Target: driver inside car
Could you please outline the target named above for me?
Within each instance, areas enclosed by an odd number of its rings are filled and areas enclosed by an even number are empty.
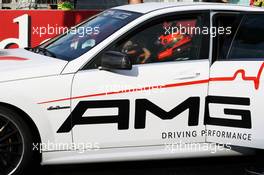
[[[148,49],[139,42],[136,42],[140,40],[130,39],[132,40],[129,40],[123,45],[122,52],[127,54],[129,57],[133,65],[134,64],[143,64],[147,62],[151,56],[151,53],[149,49]]]

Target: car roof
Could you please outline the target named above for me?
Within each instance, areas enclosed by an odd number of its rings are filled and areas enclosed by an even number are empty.
[[[262,11],[263,13],[264,9],[263,8],[246,6],[233,4],[225,3],[214,3],[194,2],[176,2],[172,3],[160,2],[156,2],[152,3],[146,3],[127,5],[121,6],[113,8],[113,9],[117,9],[122,10],[131,11],[145,14],[154,11],[156,11],[168,8],[172,8],[183,7],[187,9],[192,7],[192,10],[194,6],[197,7],[197,10],[219,10],[238,11]]]

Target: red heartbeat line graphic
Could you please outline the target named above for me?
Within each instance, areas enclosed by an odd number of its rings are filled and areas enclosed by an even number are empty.
[[[0,61],[25,61],[29,59],[17,57],[11,56],[3,56],[5,57],[0,57]]]
[[[256,77],[252,76],[253,77],[249,76],[246,76],[245,70],[244,69],[240,69],[235,72],[233,77],[220,77],[210,78],[209,81],[234,81],[240,73],[242,78],[245,81],[253,81],[255,89],[257,90],[259,89],[260,81],[261,76],[264,68],[264,61],[258,71],[258,73]]]
[[[258,73],[256,77],[252,76],[246,76],[246,73],[244,69],[240,69],[236,71],[232,77],[215,77],[207,79],[193,81],[178,83],[164,85],[158,86],[152,86],[140,88],[129,89],[111,92],[108,92],[93,94],[86,95],[73,97],[60,99],[47,101],[38,103],[39,104],[44,104],[56,102],[71,100],[76,99],[86,98],[99,96],[103,96],[117,94],[127,93],[143,91],[147,91],[157,89],[169,88],[176,87],[192,85],[201,84],[212,82],[235,81],[239,74],[241,74],[242,79],[245,81],[253,81],[255,89],[257,90],[259,89],[260,81],[261,76],[264,68],[264,62],[263,62],[258,71]]]

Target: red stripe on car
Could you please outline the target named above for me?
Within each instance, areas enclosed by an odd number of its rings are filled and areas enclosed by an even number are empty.
[[[29,59],[19,57],[9,56],[3,56],[5,57],[0,57],[0,61],[25,61]]]
[[[103,96],[117,94],[128,93],[142,91],[147,91],[155,89],[171,88],[175,87],[184,86],[195,85],[202,84],[210,82],[216,82],[233,81],[237,78],[240,73],[242,78],[245,81],[252,81],[254,84],[255,89],[257,90],[259,89],[260,81],[261,76],[264,68],[264,62],[263,62],[258,71],[258,73],[256,77],[252,76],[246,76],[246,73],[244,69],[240,69],[235,72],[233,76],[229,77],[215,77],[207,79],[193,81],[185,82],[156,86],[145,87],[141,88],[129,89],[111,92],[108,92],[93,94],[86,95],[73,97],[60,99],[47,101],[41,102],[37,104],[45,104],[50,103],[63,101],[75,99],[87,98],[92,97],[99,96]]]

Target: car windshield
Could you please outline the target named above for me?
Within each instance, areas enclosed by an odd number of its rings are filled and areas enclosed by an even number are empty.
[[[107,10],[92,18],[78,26],[68,31],[59,37],[51,40],[39,46],[37,50],[45,51],[45,53],[50,53],[49,55],[63,60],[70,61],[75,59],[87,52],[112,34],[127,24],[140,16],[140,14],[138,13],[131,12],[119,10],[114,10],[110,9],[112,10]]]

